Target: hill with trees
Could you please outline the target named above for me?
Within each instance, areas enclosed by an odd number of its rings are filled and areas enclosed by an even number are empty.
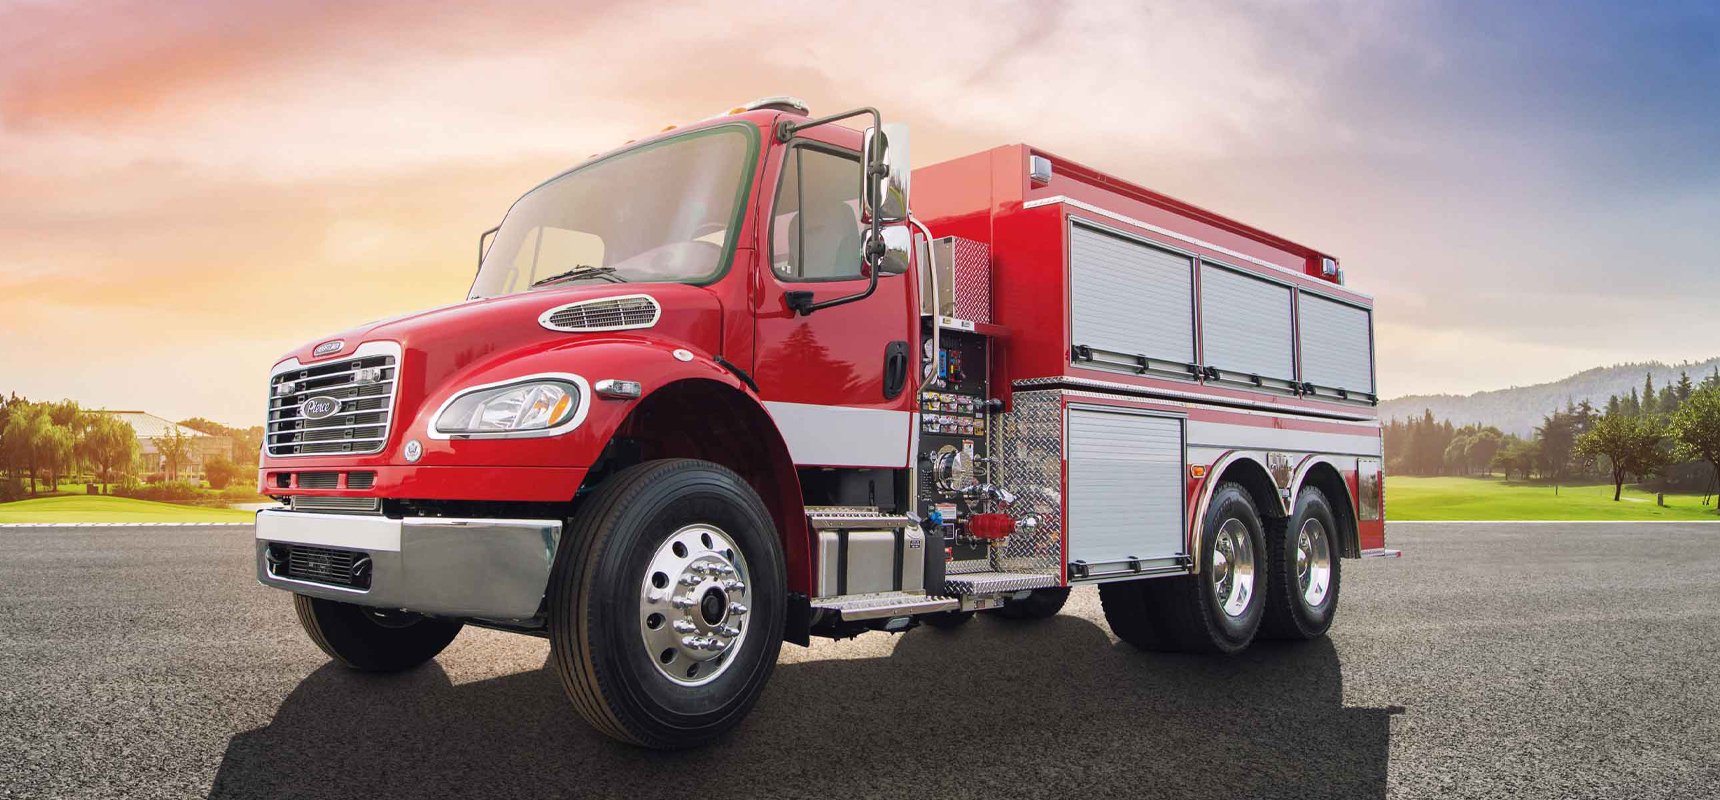
[[[1548,411],[1586,402],[1597,408],[1603,408],[1611,396],[1628,397],[1634,389],[1640,394],[1645,377],[1651,378],[1657,393],[1679,384],[1681,374],[1696,382],[1720,373],[1720,357],[1703,361],[1673,365],[1657,362],[1634,363],[1590,369],[1555,382],[1463,395],[1442,394],[1405,396],[1381,402],[1380,411],[1382,419],[1407,421],[1421,417],[1423,412],[1431,411],[1434,418],[1461,426],[1469,425],[1490,426],[1520,437],[1530,437]]]

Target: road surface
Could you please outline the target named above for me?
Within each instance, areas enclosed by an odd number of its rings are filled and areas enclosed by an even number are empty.
[[[1692,797],[1720,793],[1720,525],[1392,525],[1389,540],[1406,558],[1345,563],[1339,620],[1329,639],[1300,645],[1260,645],[1233,659],[1137,653],[1108,634],[1094,589],[1078,590],[1062,615],[1037,625],[982,619],[954,632],[929,629],[788,647],[761,704],[728,741],[694,753],[660,754],[613,744],[580,723],[545,664],[545,641],[469,628],[435,663],[400,676],[366,676],[329,665],[296,626],[287,596],[255,584],[247,528],[0,529],[0,797],[844,797],[1539,797]]]

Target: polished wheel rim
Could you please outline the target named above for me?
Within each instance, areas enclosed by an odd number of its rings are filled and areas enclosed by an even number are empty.
[[[658,547],[642,579],[639,618],[643,644],[652,663],[663,676],[680,685],[695,686],[714,680],[734,661],[732,654],[746,641],[750,574],[743,554],[726,532],[709,524],[695,524],[678,529]]]
[[[1214,595],[1224,614],[1233,618],[1242,616],[1249,606],[1254,587],[1255,561],[1252,540],[1244,523],[1240,519],[1230,518],[1221,525],[1216,538],[1211,572]]]
[[[1298,532],[1296,547],[1296,573],[1299,590],[1305,603],[1311,607],[1319,606],[1325,600],[1330,588],[1332,561],[1329,539],[1324,525],[1317,519],[1309,518]]]

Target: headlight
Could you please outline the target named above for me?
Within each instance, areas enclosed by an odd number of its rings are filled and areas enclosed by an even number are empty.
[[[559,379],[539,380],[527,379],[507,384],[468,390],[449,401],[438,414],[433,424],[433,433],[457,436],[505,435],[517,433],[548,432],[578,421],[582,398],[581,387],[572,381]]]

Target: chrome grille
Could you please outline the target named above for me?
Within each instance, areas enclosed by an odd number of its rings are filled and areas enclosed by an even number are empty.
[[[368,589],[370,581],[369,556],[362,552],[312,546],[275,544],[271,546],[271,560],[285,556],[275,567],[275,573],[285,578],[364,589]]]
[[[379,513],[381,499],[370,497],[326,496],[293,496],[290,500],[291,509],[295,511],[313,511],[359,513]]]
[[[355,357],[309,366],[293,363],[271,376],[266,446],[270,456],[370,454],[381,451],[388,436],[398,380],[398,357],[394,354],[365,354],[370,345],[355,352]],[[337,412],[320,419],[308,419],[301,414],[302,403],[315,396],[339,400]],[[300,475],[301,486],[309,487]]]
[[[375,476],[375,472],[354,472],[348,474],[347,481],[347,488],[357,490],[369,489],[374,486]]]
[[[332,489],[337,487],[340,473],[334,472],[303,472],[298,474],[298,488],[313,489]]]
[[[655,300],[647,295],[630,295],[584,301],[551,309],[540,316],[540,324],[549,329],[569,332],[614,330],[644,328],[654,325],[661,310]]]

